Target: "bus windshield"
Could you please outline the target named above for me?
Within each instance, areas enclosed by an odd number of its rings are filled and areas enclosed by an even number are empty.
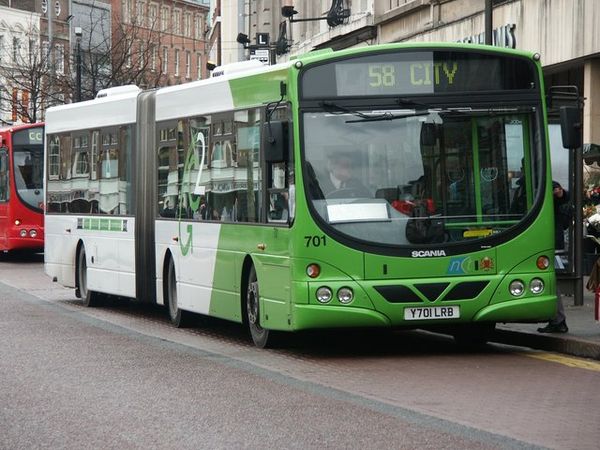
[[[517,224],[532,207],[540,184],[539,139],[533,132],[539,119],[536,107],[512,107],[501,109],[480,108],[369,110],[354,111],[340,107],[304,113],[303,120],[305,175],[308,198],[312,201],[313,210],[323,222],[350,237],[376,244],[397,245],[432,244],[470,240],[496,235]]]
[[[27,140],[31,141],[31,138],[24,137],[33,134],[31,130],[37,130],[34,128],[30,130],[24,130],[15,133],[13,140],[15,144],[13,147],[13,158],[15,186],[18,196],[24,203],[37,210],[41,210],[40,206],[43,201],[43,142],[24,142]],[[18,136],[21,134],[25,136]]]

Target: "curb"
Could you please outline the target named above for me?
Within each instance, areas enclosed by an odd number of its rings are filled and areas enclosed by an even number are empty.
[[[535,334],[503,329],[496,329],[490,341],[509,345],[524,346],[535,349],[556,352],[591,359],[600,360],[600,343],[597,343],[584,340],[552,335]]]

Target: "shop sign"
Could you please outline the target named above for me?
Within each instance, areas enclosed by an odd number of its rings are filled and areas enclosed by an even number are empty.
[[[514,49],[516,48],[516,38],[514,33],[516,28],[516,24],[506,24],[506,25],[496,28],[492,32],[492,44],[495,46]],[[480,33],[480,34],[469,36],[459,40],[458,42],[480,44],[485,44],[485,33]]]

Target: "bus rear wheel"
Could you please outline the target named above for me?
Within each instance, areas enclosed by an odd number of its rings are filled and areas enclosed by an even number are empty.
[[[87,307],[92,307],[99,306],[101,302],[101,294],[88,289],[87,278],[87,263],[85,249],[83,245],[79,248],[77,271],[77,276],[79,295],[82,300],[83,305]]]
[[[169,258],[167,273],[167,283],[166,290],[167,304],[170,321],[175,327],[180,328],[189,327],[193,321],[193,317],[191,312],[181,310],[178,306],[178,302],[176,278],[175,264],[172,258]]]
[[[263,328],[260,323],[260,296],[259,285],[255,268],[252,266],[249,273],[246,297],[246,313],[248,328],[254,344],[259,348],[271,348],[276,346],[281,342],[282,338],[281,333]]]

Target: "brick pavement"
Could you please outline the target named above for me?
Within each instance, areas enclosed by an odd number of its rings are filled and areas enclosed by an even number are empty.
[[[580,306],[574,306],[573,297],[564,296],[563,299],[569,332],[562,334],[544,334],[537,332],[537,328],[546,324],[499,324],[494,341],[551,351],[600,360],[600,322],[594,321],[594,294],[584,289],[584,304]],[[584,279],[584,286],[588,278]]]

